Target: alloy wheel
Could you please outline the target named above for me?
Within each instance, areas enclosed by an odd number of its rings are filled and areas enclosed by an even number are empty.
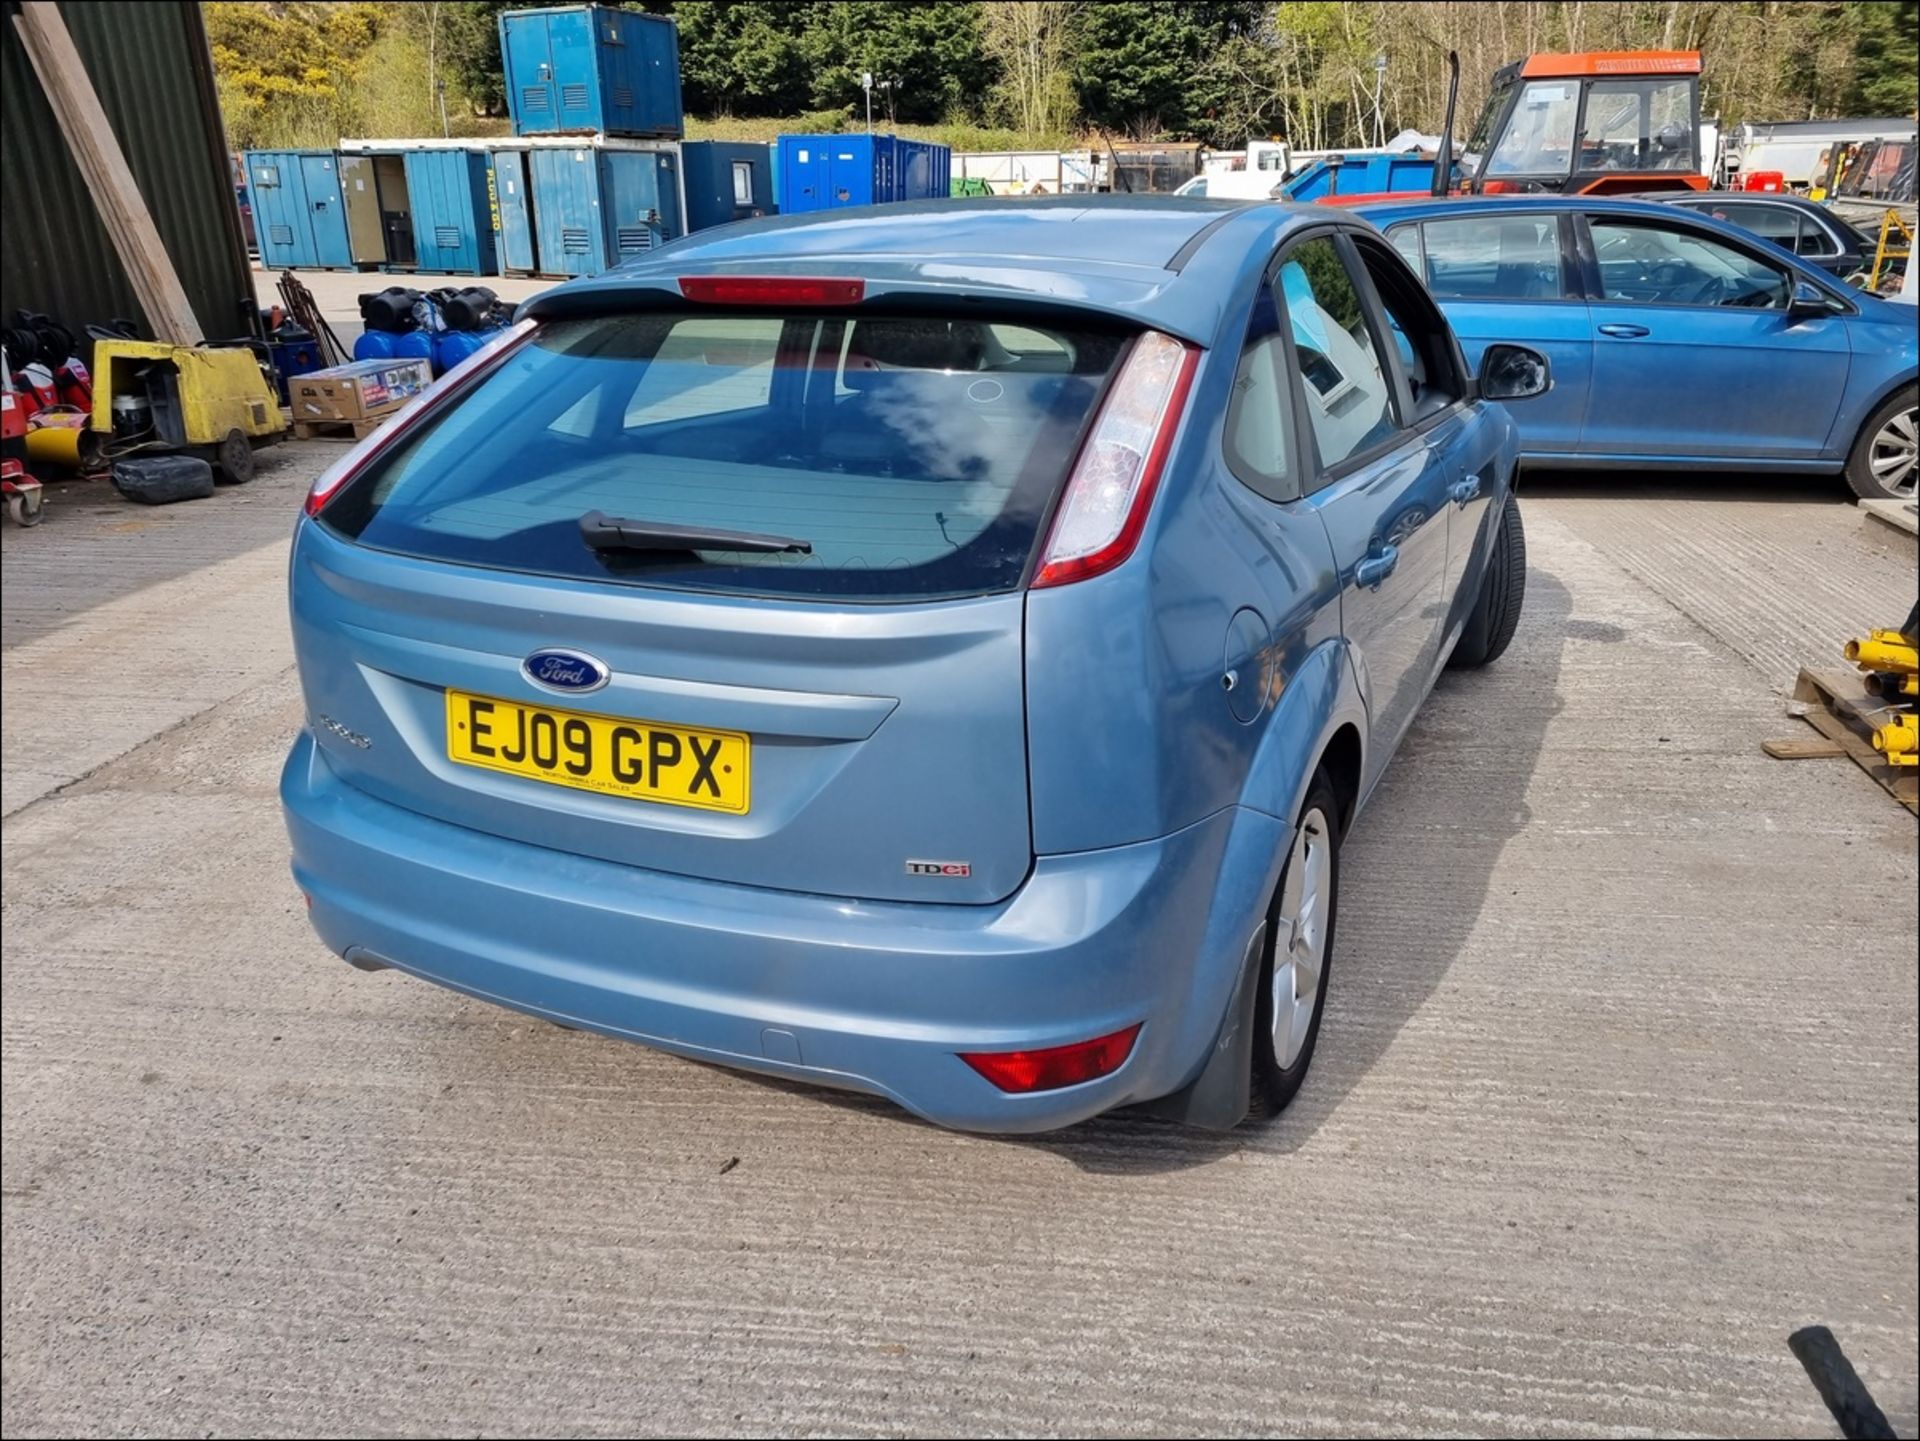
[[[1872,438],[1868,456],[1868,467],[1874,481],[1890,493],[1901,498],[1911,498],[1916,493],[1916,474],[1920,467],[1920,430],[1916,421],[1916,408],[1911,407],[1890,416]]]
[[[1333,870],[1330,827],[1325,815],[1318,807],[1307,810],[1296,833],[1288,861],[1276,923],[1274,963],[1272,971],[1271,1040],[1275,1064],[1284,1072],[1298,1060],[1310,1033],[1325,969],[1326,947],[1331,920]]]

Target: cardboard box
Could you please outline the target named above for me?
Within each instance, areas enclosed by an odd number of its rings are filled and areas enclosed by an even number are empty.
[[[291,405],[295,421],[362,421],[376,418],[399,408],[432,383],[430,364],[426,359],[408,358],[356,362],[295,377],[290,383]]]

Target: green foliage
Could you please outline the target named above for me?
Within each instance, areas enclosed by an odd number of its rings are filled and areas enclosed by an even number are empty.
[[[817,20],[816,12],[825,8],[815,0],[694,0],[674,5],[672,13],[678,24],[684,101],[691,114],[785,115],[806,108],[812,101],[811,66],[805,47],[806,32]]]
[[[891,125],[901,120],[924,122],[935,120],[978,99],[995,79],[995,68],[985,53],[978,4],[939,0],[916,4],[873,4],[866,0],[836,0],[813,7],[814,20],[805,34],[804,47],[812,69],[812,93],[815,106],[845,105],[864,116],[863,71],[874,76],[873,112]]]
[[[1264,6],[1251,3],[1156,3],[1152,0],[1084,5],[1072,75],[1080,108],[1087,119],[1103,127],[1143,136],[1207,136],[1225,104],[1228,77],[1217,61],[1224,46],[1253,29]]]
[[[1494,67],[1540,50],[1698,48],[1704,53],[1703,110],[1727,123],[1844,115],[1912,115],[1920,82],[1918,0],[1479,0],[1408,0],[1281,0],[626,0],[630,6],[672,15],[678,25],[685,101],[691,134],[737,119],[759,139],[785,129],[824,131],[865,127],[861,72],[875,74],[874,124],[975,149],[1072,146],[1077,122],[1123,136],[1189,138],[1229,147],[1257,135],[1282,134],[1301,149],[1365,143],[1409,125],[1437,131],[1444,106],[1444,52],[1462,54],[1461,126],[1471,123]],[[326,145],[345,135],[439,134],[438,84],[444,82],[455,133],[492,133],[505,127],[497,16],[526,0],[273,0],[210,0],[204,7],[229,134],[237,147]],[[1384,83],[1373,67],[1377,53],[1389,58]]]
[[[1851,0],[1844,7],[1843,22],[1854,35],[1852,84],[1848,98],[1851,107],[1866,115],[1912,115],[1916,98],[1916,74],[1920,72],[1920,5],[1911,0],[1887,3],[1883,0]]]
[[[498,17],[502,11],[524,7],[524,0],[448,0],[440,5],[439,30],[437,51],[441,75],[475,114],[496,115],[505,112],[505,94],[498,33]]]

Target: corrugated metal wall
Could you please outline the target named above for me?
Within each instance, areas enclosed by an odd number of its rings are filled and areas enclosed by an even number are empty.
[[[200,7],[188,0],[93,0],[59,7],[204,333],[211,339],[249,334],[253,294]],[[144,319],[12,21],[18,6],[7,2],[0,54],[0,321],[10,322],[16,307],[47,312],[74,329],[118,315]]]

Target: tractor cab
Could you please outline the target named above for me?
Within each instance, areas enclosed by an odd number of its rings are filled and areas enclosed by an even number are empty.
[[[1476,194],[1556,192],[1599,195],[1673,189],[1707,190],[1706,162],[1700,153],[1699,90],[1701,59],[1697,52],[1608,52],[1565,55],[1540,54],[1496,71],[1489,99],[1469,138],[1460,165],[1461,189]]]

